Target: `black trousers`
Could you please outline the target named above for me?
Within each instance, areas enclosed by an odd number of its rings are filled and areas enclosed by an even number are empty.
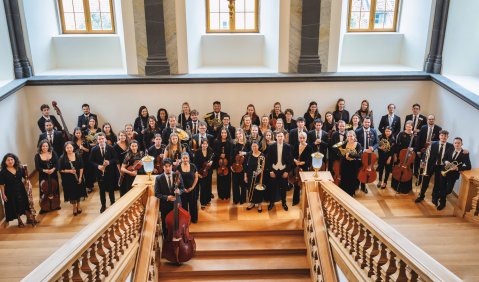
[[[445,178],[444,180],[440,179],[442,178],[441,172],[442,168],[442,165],[434,165],[433,172],[432,170],[432,175],[424,176],[421,188],[420,197],[424,198],[430,182],[432,176],[433,178],[434,176],[434,183],[432,196],[432,200],[434,201],[439,199],[440,193],[440,189],[441,185],[446,185],[441,183],[441,182],[445,182]]]
[[[202,178],[198,178],[198,185],[200,196],[200,202],[202,206],[204,206],[211,202],[212,186],[212,176],[210,171],[206,177]]]
[[[301,192],[301,187],[297,184],[295,182],[294,187],[292,203],[294,205],[299,203],[300,202]]]
[[[232,172],[233,194],[233,202],[236,204],[240,203],[241,204],[245,203],[246,201],[246,186],[244,182],[244,174],[243,172],[237,173]]]
[[[380,150],[378,151],[379,157],[377,171],[378,169],[378,178],[381,183],[383,180],[383,172],[384,174],[384,182],[388,182],[389,176],[392,170],[392,165],[393,161],[391,156],[391,160],[389,164],[387,164],[387,160],[390,156],[391,155]]]
[[[100,190],[100,198],[101,204],[102,206],[106,206],[106,192],[110,193],[109,194],[110,203],[112,206],[115,202],[115,198],[114,189],[116,185],[107,179],[103,178],[103,181],[102,179],[98,180],[98,182]]]
[[[195,191],[196,187],[194,190],[188,193],[185,192],[181,194],[181,196],[182,208],[189,212],[191,217],[191,221],[196,223],[198,220],[198,210],[197,199]]]
[[[285,171],[283,170],[277,171],[279,170],[273,170],[274,175],[275,173],[275,178],[271,178],[270,180],[271,184],[269,188],[270,188],[270,202],[272,203],[276,202],[280,200],[284,205],[286,202],[286,195],[288,188],[288,180],[287,178],[283,178],[282,176]]]
[[[229,199],[231,196],[231,175],[232,173],[231,172],[227,174],[229,175],[223,176],[221,176],[217,174],[217,189],[218,197],[221,199]]]

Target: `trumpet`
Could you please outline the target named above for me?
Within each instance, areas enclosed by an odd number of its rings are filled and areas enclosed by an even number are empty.
[[[264,167],[265,165],[265,157],[261,155],[261,156],[258,157],[258,162],[256,170],[253,173],[251,184],[250,189],[249,187],[248,201],[251,202],[253,196],[254,190],[263,191],[264,191],[266,187],[265,186],[263,183],[262,185]],[[259,183],[256,183],[256,177],[260,174],[260,178]]]
[[[458,167],[458,166],[462,165],[462,162],[452,161],[454,162],[450,162],[443,167],[445,168],[441,171],[441,175],[444,177],[452,170]]]
[[[391,148],[391,145],[387,138],[382,138],[379,143],[379,148],[381,148],[381,150],[385,152],[389,152]]]

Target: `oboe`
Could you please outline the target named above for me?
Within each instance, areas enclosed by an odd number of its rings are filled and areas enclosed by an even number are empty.
[[[77,182],[78,184],[79,182],[79,178],[77,174],[76,170],[71,160],[70,159],[69,163],[71,167],[71,169],[75,170],[75,171],[74,175]]]

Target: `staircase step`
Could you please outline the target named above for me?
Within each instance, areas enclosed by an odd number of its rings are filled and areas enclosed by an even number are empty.
[[[272,274],[248,275],[238,275],[212,276],[208,275],[195,277],[163,278],[160,275],[160,281],[165,282],[202,282],[206,281],[233,282],[254,281],[271,282],[284,282],[288,281],[295,282],[311,282],[310,273],[298,274],[276,274],[270,273]]]
[[[247,274],[250,275],[268,274],[272,273],[279,274],[309,274],[309,264],[305,255],[295,254],[287,254],[280,256],[262,255],[240,256],[235,256],[231,255],[223,256],[219,259],[213,256],[197,257],[190,261],[182,265],[178,266],[173,264],[167,263],[163,260],[160,269],[160,277],[196,277],[199,275],[229,275],[227,276]]]
[[[238,221],[221,221],[201,222],[201,224],[192,224],[189,229],[191,234],[192,234],[196,237],[213,236],[236,236],[241,232],[241,236],[249,234],[264,235],[270,234],[271,231],[278,235],[297,234],[303,234],[302,223],[300,219],[274,219],[276,220]]]

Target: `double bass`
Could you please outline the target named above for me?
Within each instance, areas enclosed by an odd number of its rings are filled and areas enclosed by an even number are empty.
[[[67,141],[71,141],[72,139],[72,135],[70,134],[63,117],[61,112],[56,101],[52,101],[52,105],[56,112],[59,116],[61,120],[63,128],[63,132],[62,130],[64,140]]]
[[[374,182],[375,181],[377,177],[377,173],[375,169],[374,168],[375,163],[377,162],[377,158],[376,154],[364,152],[361,159],[362,165],[358,174],[358,179],[360,182],[365,184]]]
[[[411,139],[408,148],[401,150],[399,154],[399,163],[393,167],[392,175],[395,180],[399,182],[409,182],[412,178],[413,172],[411,167],[414,162],[415,158],[415,153],[411,149],[414,138],[414,134],[411,134]]]
[[[171,262],[179,264],[190,260],[195,255],[196,249],[196,244],[194,239],[189,232],[189,226],[191,223],[191,217],[189,213],[181,207],[181,199],[179,193],[175,193],[174,209],[168,213],[165,220],[168,232],[167,236],[163,243],[162,257]],[[179,172],[175,172],[175,178],[176,178],[174,187],[175,191],[178,189],[180,181],[180,176]]]
[[[40,188],[43,194],[40,199],[40,204],[41,210],[46,212],[59,209],[60,207],[60,197],[58,191],[59,187],[56,179],[52,178],[50,174],[48,174],[47,179],[40,182]],[[46,169],[50,169],[50,164],[49,162]]]

